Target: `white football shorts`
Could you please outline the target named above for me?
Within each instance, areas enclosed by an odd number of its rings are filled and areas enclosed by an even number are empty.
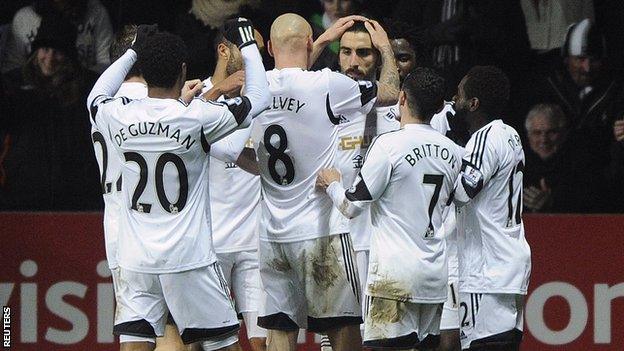
[[[322,333],[337,327],[361,324],[360,284],[350,235],[345,233],[307,240],[287,243],[279,243],[260,241],[260,272],[265,295],[257,325],[267,329],[293,331],[303,328],[311,332]]]

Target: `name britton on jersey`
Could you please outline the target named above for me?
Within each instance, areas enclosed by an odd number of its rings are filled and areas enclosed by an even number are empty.
[[[269,109],[278,110],[285,110],[293,112],[298,113],[301,108],[306,105],[306,103],[294,98],[289,97],[277,96],[273,96],[271,106],[270,104]]]
[[[120,131],[113,136],[118,146],[121,146],[124,142],[128,140],[128,137],[134,137],[146,135],[151,135],[164,136],[172,139],[184,146],[187,150],[197,141],[188,135],[183,139],[181,141],[181,133],[180,129],[175,129],[169,125],[165,124],[150,122],[139,122],[141,123],[131,124],[126,127],[119,130]]]
[[[451,165],[454,170],[455,164],[457,160],[455,156],[446,148],[436,144],[423,144],[418,147],[413,148],[411,153],[404,156],[404,158],[411,166],[415,165],[417,161],[421,160],[422,158],[429,157],[440,158],[445,161],[446,161]]]

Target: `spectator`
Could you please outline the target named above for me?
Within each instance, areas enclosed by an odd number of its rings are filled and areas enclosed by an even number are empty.
[[[91,146],[89,118],[83,102],[95,79],[94,75],[81,67],[77,60],[76,44],[76,29],[63,18],[50,16],[43,19],[41,27],[32,43],[32,52],[24,65],[9,72],[3,77],[10,114],[4,114],[0,132],[3,136],[1,155],[3,160],[4,185],[0,187],[0,208],[6,210],[90,210],[102,208],[96,163]]]
[[[2,72],[7,72],[23,65],[32,52],[32,43],[38,32],[43,17],[50,15],[60,15],[75,26],[78,32],[75,43],[80,63],[86,68],[102,72],[110,62],[108,52],[113,36],[112,28],[108,14],[106,10],[99,0],[35,0],[32,5],[21,8],[14,16],[11,26],[11,34],[8,39]]]
[[[597,175],[592,173],[591,162],[592,153],[588,149],[581,147],[572,139],[568,138],[569,132],[568,123],[561,107],[554,104],[538,104],[531,109],[526,118],[525,125],[528,136],[529,147],[526,151],[526,164],[524,168],[524,182],[523,203],[526,210],[534,212],[569,213],[584,213],[598,211]]]
[[[624,118],[624,91],[621,77],[611,69],[604,37],[588,18],[571,26],[568,31],[562,47],[563,65],[560,69],[553,70],[546,78],[538,77],[543,83],[533,84],[528,87],[532,95],[531,99],[532,103],[547,102],[555,103],[561,106],[565,114],[570,120],[571,137],[575,143],[581,143],[593,152],[594,170],[602,170],[609,163],[609,149],[613,133],[613,126],[614,120]]]

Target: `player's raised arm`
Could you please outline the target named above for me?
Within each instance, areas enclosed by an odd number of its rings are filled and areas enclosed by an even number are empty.
[[[371,20],[363,22],[370,35],[372,43],[380,53],[382,63],[380,75],[378,83],[377,97],[376,106],[387,106],[396,104],[398,100],[400,85],[400,77],[391,45],[386,32],[377,21]]]
[[[243,58],[245,75],[245,92],[242,98],[246,101],[242,105],[249,105],[247,106],[240,106],[240,110],[233,114],[239,114],[238,118],[242,118],[246,120],[242,125],[246,125],[256,116],[270,105],[270,96],[265,71],[254,35],[254,30],[251,21],[244,18],[236,18],[226,22],[224,30],[224,34],[225,38],[236,45],[240,50]],[[245,112],[243,116],[242,112]],[[251,118],[246,117],[251,116]]]
[[[105,70],[96,82],[87,99],[87,107],[91,113],[91,117],[95,119],[96,106],[100,103],[115,95],[127,75],[137,60],[137,52],[144,41],[146,37],[150,36],[157,31],[156,25],[140,25],[137,29],[137,36],[131,48]]]
[[[352,218],[356,217],[373,201],[377,200],[384,192],[389,182],[392,170],[392,165],[386,151],[380,145],[373,143],[366,158],[366,161],[350,189],[345,190],[340,183],[340,173],[334,169],[324,169],[319,172],[316,182],[316,186],[326,191],[332,200],[335,207],[339,209],[342,214],[348,218]]]
[[[352,26],[357,21],[366,21],[368,18],[358,15],[352,15],[340,18],[314,41],[308,67],[311,67],[316,61],[324,49],[332,42],[340,39],[344,32]]]

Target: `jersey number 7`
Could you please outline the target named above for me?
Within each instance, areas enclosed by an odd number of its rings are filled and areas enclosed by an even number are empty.
[[[443,175],[425,174],[423,177],[423,184],[431,184],[435,185],[434,193],[431,198],[428,211],[429,223],[426,231],[424,237],[427,238],[432,238],[434,235],[434,228],[432,224],[432,215],[436,205],[439,199],[439,195],[443,184],[444,177]]]

